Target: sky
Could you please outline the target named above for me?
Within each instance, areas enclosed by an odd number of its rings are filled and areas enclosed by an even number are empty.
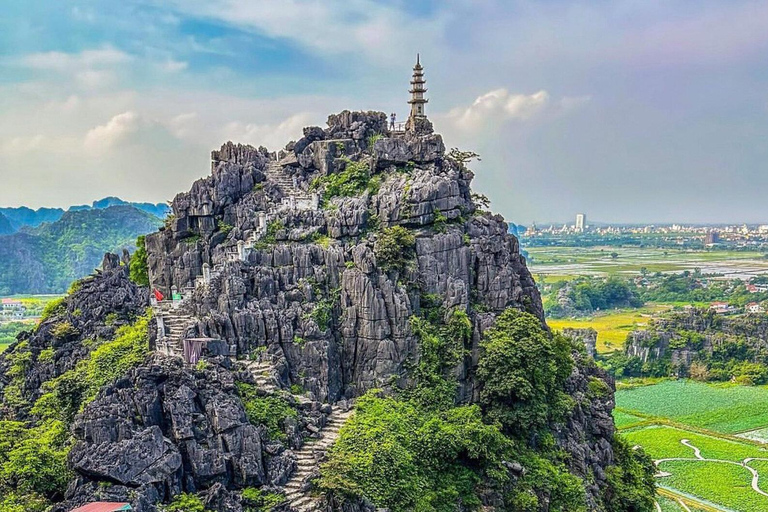
[[[768,2],[741,0],[539,0],[109,0],[77,1],[5,0],[0,21],[0,206],[64,206],[87,203],[105,196],[119,196],[127,200],[165,202],[210,172],[210,152],[229,140],[277,150],[301,136],[302,126],[325,124],[326,115],[346,109],[397,112],[401,121],[407,117],[408,83],[417,52],[421,53],[429,91],[427,113],[448,146],[477,151],[474,188],[491,199],[493,210],[518,223],[572,220],[578,211],[601,222],[768,222]]]

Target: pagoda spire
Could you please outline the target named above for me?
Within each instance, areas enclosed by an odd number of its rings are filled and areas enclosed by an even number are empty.
[[[426,118],[425,109],[425,104],[429,101],[423,96],[427,90],[425,86],[426,82],[424,75],[423,68],[420,62],[420,54],[417,53],[417,61],[413,69],[413,73],[410,90],[411,98],[408,102],[411,106],[411,110],[409,120],[412,124],[415,119]]]

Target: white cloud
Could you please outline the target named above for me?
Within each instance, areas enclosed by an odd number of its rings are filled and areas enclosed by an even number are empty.
[[[551,103],[550,96],[547,91],[541,90],[531,95],[519,94],[511,94],[506,88],[499,88],[488,92],[480,96],[470,105],[466,107],[457,107],[451,110],[446,117],[456,128],[466,131],[473,131],[488,125],[494,125],[511,120],[527,121],[543,111]]]
[[[133,111],[127,111],[111,118],[106,124],[97,126],[87,132],[84,140],[84,144],[87,149],[96,150],[100,151],[111,147],[139,130],[141,120],[139,115]]]
[[[436,55],[441,47],[440,41],[449,21],[457,16],[456,9],[439,9],[432,17],[415,16],[395,6],[372,0],[251,0],[246,2],[235,0],[172,0],[177,9],[186,14],[211,18],[273,38],[292,40],[315,52],[331,54],[363,52],[377,57],[380,63],[392,63],[404,53],[414,53],[418,49],[424,52],[433,50]]]
[[[263,145],[269,148],[281,148],[290,140],[297,140],[302,134],[302,129],[309,124],[313,116],[308,112],[293,115],[278,123],[267,123],[263,124],[251,123],[243,123],[238,121],[230,122],[221,130],[222,140],[230,140],[259,146]]]
[[[182,61],[178,61],[170,58],[166,60],[159,63],[158,66],[161,70],[170,73],[175,73],[186,70],[188,67],[188,62]]]
[[[109,46],[105,46],[99,49],[85,50],[79,53],[67,53],[55,51],[30,54],[21,58],[21,65],[32,69],[61,71],[68,72],[74,69],[78,69],[108,66],[125,63],[131,61],[133,56]]]

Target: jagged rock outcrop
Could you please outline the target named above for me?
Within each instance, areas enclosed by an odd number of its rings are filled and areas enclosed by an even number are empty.
[[[597,338],[598,334],[596,330],[592,328],[564,328],[562,331],[564,335],[569,337],[580,343],[585,347],[587,355],[591,357],[595,357],[596,353]]]
[[[35,330],[22,333],[18,342],[8,347],[5,353],[0,354],[0,392],[9,382],[10,363],[7,356],[23,344],[25,351],[29,351],[31,360],[21,388],[21,396],[28,405],[32,403],[40,396],[42,384],[74,368],[95,346],[92,342],[113,338],[118,328],[131,322],[138,316],[144,313],[149,304],[149,291],[135,285],[128,277],[127,267],[118,264],[77,282],[73,291],[49,317],[43,320]],[[9,407],[6,402],[5,406],[12,417],[27,418],[28,406]],[[41,360],[40,355],[46,349],[54,351],[50,359]],[[113,261],[119,257],[113,255],[104,260]]]
[[[173,214],[166,226],[146,239],[151,286],[169,299],[155,309],[157,328],[151,344],[177,356],[185,355],[183,342],[217,343],[215,356],[209,351],[201,366],[156,353],[105,389],[78,416],[71,429],[76,442],[68,458],[76,476],[56,512],[96,499],[129,500],[138,512],[151,512],[181,492],[198,493],[211,510],[242,512],[244,487],[283,492],[297,469],[296,457],[307,439],[321,439],[330,420],[334,435],[340,425],[333,420],[335,408],[373,388],[396,389],[410,385],[422,351],[410,319],[429,305],[465,312],[472,326],[468,353],[451,372],[457,384],[456,402],[477,402],[480,386],[475,377],[484,332],[493,326],[497,315],[509,308],[530,312],[545,325],[540,295],[503,217],[481,211],[471,198],[472,171],[449,153],[427,119],[407,132],[389,132],[383,112],[344,112],[329,117],[327,128],[312,127],[278,153],[230,142],[212,153],[212,174],[173,199]],[[557,427],[556,441],[569,454],[572,471],[593,483],[588,491],[590,503],[597,503],[605,466],[611,462],[612,393],[607,383],[605,396],[593,396],[592,380],[607,378],[578,352],[567,390],[577,404],[566,424]],[[67,300],[67,312],[80,307],[89,314],[73,319],[72,354],[55,357],[59,372],[76,364],[84,337],[105,328],[107,322],[86,323],[128,305],[131,314],[148,303],[148,291],[125,285],[125,266],[112,257],[105,259],[104,271]],[[256,389],[259,397],[283,400],[294,411],[279,438],[249,421],[242,383]],[[371,511],[371,504],[329,496],[327,509],[351,512]],[[38,384],[57,373],[49,372],[31,379]],[[304,453],[302,472],[311,476]],[[316,500],[298,499],[299,509]]]
[[[438,294],[448,306],[469,310],[476,306],[496,313],[513,306],[544,318],[536,286],[502,217],[480,213],[472,201],[470,187],[473,174],[461,163],[446,157],[442,138],[434,133],[393,136],[387,131],[384,113],[345,112],[328,118],[328,129],[308,128],[303,138],[291,146],[303,171],[293,175],[300,188],[344,170],[352,161],[367,166],[378,187],[369,187],[356,196],[331,198],[323,209],[281,209],[282,191],[266,182],[261,187],[261,171],[272,165],[281,165],[277,155],[228,143],[214,155],[213,176],[196,182],[189,193],[179,194],[173,202],[175,217],[169,228],[147,238],[152,283],[167,295],[172,287],[189,290],[188,308],[200,319],[196,329],[199,336],[226,339],[243,355],[263,346],[281,362],[283,385],[297,384],[309,390],[316,399],[334,401],[406,377],[406,364],[418,356],[417,344],[409,325],[409,317],[418,311],[421,294]],[[416,256],[411,267],[396,273],[384,271],[373,252],[381,227],[406,226],[416,233]],[[267,215],[267,222],[277,226],[272,243],[258,245],[245,257],[230,261],[238,240],[246,240],[257,230],[260,211]],[[208,285],[192,290],[204,264],[223,269]],[[328,322],[318,322],[312,314],[318,307],[329,308]],[[471,373],[467,367],[465,388],[472,390]],[[227,234],[215,228],[222,223],[232,227]],[[323,245],[311,242],[315,237],[326,237]],[[283,166],[284,173],[294,173],[292,164]]]

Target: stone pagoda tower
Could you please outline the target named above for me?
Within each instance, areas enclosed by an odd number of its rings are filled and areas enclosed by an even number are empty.
[[[411,110],[406,128],[412,129],[419,125],[421,120],[426,120],[425,105],[428,101],[424,96],[426,90],[425,85],[426,81],[424,77],[423,67],[420,63],[420,57],[417,53],[417,62],[413,69],[413,74],[411,82],[411,88],[409,92],[411,93],[411,98],[408,102],[411,106]]]

